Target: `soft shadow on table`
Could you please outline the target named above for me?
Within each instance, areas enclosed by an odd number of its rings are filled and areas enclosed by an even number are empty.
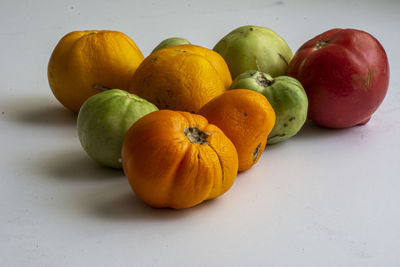
[[[98,197],[92,198],[85,203],[90,205],[86,207],[86,208],[89,213],[95,217],[104,220],[127,221],[131,221],[143,220],[147,221],[151,220],[156,221],[171,220],[180,219],[193,213],[203,209],[210,208],[210,206],[215,205],[217,201],[213,200],[206,201],[196,206],[185,209],[177,210],[170,208],[154,208],[149,206],[140,200],[133,192],[127,180],[126,183],[122,183],[109,188],[106,192],[97,194]]]
[[[44,177],[51,180],[60,186],[68,185],[66,190],[71,190],[71,184],[76,186],[76,192],[70,195],[66,193],[64,202],[67,204],[66,208],[72,212],[77,212],[82,216],[87,216],[101,220],[132,221],[143,220],[147,221],[152,220],[168,220],[181,218],[201,209],[214,205],[216,201],[211,200],[189,209],[177,210],[167,208],[163,209],[153,208],[143,203],[133,192],[122,170],[109,168],[101,166],[93,161],[81,150],[77,148],[71,148],[66,151],[57,151],[55,150],[50,153],[44,153],[39,157],[32,161],[31,170],[35,172],[40,177]]]
[[[350,128],[344,129],[336,129],[323,127],[316,124],[309,120],[307,120],[300,131],[294,136],[290,139],[294,141],[302,141],[311,139],[328,138],[332,136],[336,136],[346,134],[349,132]],[[361,126],[354,126],[357,127],[363,127]]]
[[[42,127],[47,126],[75,125],[76,121],[76,114],[73,113],[65,108],[50,97],[44,97],[21,96],[17,97],[4,99],[1,104],[1,108],[0,112],[5,120],[14,121],[12,122],[20,123]]]
[[[119,169],[110,168],[102,166],[93,161],[80,147],[75,146],[68,149],[59,150],[54,150],[44,153],[42,153],[34,160],[32,168],[42,177],[47,177],[55,180],[76,182],[81,181],[91,181],[95,182],[101,180],[124,178],[123,170]]]
[[[291,142],[296,142],[309,141],[313,139],[326,138],[339,134],[343,130],[320,127],[311,121],[307,120],[306,122],[297,134],[293,136],[286,140],[273,144],[267,144],[267,145],[264,151],[271,151],[283,149],[291,146]]]

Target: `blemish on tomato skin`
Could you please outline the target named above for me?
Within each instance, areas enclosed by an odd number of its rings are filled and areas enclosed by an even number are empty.
[[[376,70],[372,69],[368,69],[368,72],[366,76],[364,75],[352,74],[351,77],[357,84],[361,85],[360,88],[366,90],[368,90],[371,86],[373,74],[374,75],[376,74]]]
[[[278,134],[271,136],[267,137],[269,138],[269,140],[273,138],[279,137],[283,137],[287,135],[284,133],[280,133],[282,134]]]
[[[86,36],[96,34],[96,32],[88,32],[83,35],[84,36]]]
[[[322,40],[318,42],[313,48],[313,50],[317,50],[322,48],[328,45],[330,41],[328,40]]]
[[[282,54],[278,53],[279,58],[283,61],[286,66],[290,65],[289,64],[287,60],[286,59]]]
[[[261,145],[261,144],[260,142],[254,150],[253,153],[253,161],[254,163],[257,159],[260,151]]]
[[[110,90],[112,88],[102,85],[98,84],[94,84],[93,87],[95,89],[101,90],[104,91]]]

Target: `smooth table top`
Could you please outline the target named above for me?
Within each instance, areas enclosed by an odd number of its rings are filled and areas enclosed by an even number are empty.
[[[399,1],[131,1],[6,1],[0,3],[0,51],[2,62],[0,66],[0,252],[1,266],[284,266],[400,266],[400,104]],[[47,64],[51,53],[60,38],[70,31],[89,29],[113,29],[129,34],[146,56],[163,39],[174,36],[185,37],[193,43],[211,48],[221,38],[236,27],[249,24],[270,27],[285,39],[294,52],[305,41],[326,30],[337,27],[362,29],[374,35],[386,49],[390,64],[391,78],[387,97],[367,125],[341,130],[330,130],[307,123],[299,134],[286,142],[267,147],[260,160],[251,170],[239,174],[232,188],[222,197],[185,210],[152,209],[135,197],[122,171],[100,167],[87,156],[81,147],[76,132],[76,117],[60,105],[52,94],[47,81]]]

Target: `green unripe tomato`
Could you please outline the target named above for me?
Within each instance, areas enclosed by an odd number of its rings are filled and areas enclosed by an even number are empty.
[[[233,79],[238,75],[249,70],[258,70],[269,74],[274,77],[282,75],[285,75],[290,61],[293,55],[291,49],[283,39],[279,35],[269,28],[248,25],[240,27],[231,32],[220,40],[215,46],[213,50],[219,53],[225,60],[230,70]]]
[[[180,45],[189,44],[191,43],[187,40],[183,38],[177,37],[172,37],[167,39],[166,39],[162,41],[159,45],[156,46],[152,52],[152,53],[156,51],[167,47]]]
[[[79,111],[77,122],[78,137],[83,148],[91,158],[102,165],[117,168],[122,168],[121,159],[121,150],[124,137],[127,131],[133,123],[143,116],[158,109],[155,105],[135,95],[119,89],[111,89],[95,95],[86,100]]]
[[[258,71],[252,70],[243,73],[236,78],[229,89],[248,89],[256,91],[262,94],[267,98],[274,110],[276,115],[276,120],[275,125],[268,137],[267,144],[274,144],[285,140],[297,134],[306,121],[308,108],[308,99],[303,87],[299,81],[289,76],[281,76],[273,78],[269,75]]]

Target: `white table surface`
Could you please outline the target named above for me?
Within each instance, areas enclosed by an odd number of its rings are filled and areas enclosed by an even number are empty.
[[[0,91],[0,266],[285,266],[400,266],[400,82],[400,29],[400,1],[227,1],[66,1],[2,0],[0,4]],[[162,39],[174,36],[187,37],[192,43],[212,48],[217,41],[234,28],[249,24],[269,27],[281,35],[295,52],[304,41],[333,27],[362,29],[374,35],[386,49],[390,61],[391,77],[388,93],[383,103],[367,125],[343,130],[328,130],[308,123],[297,136],[283,143],[269,147],[252,169],[239,175],[231,190],[218,199],[181,211],[153,209],[145,205],[134,196],[122,172],[100,167],[91,161],[80,146],[76,131],[76,118],[59,104],[51,93],[47,80],[47,64],[53,48],[62,36],[73,30],[96,29],[110,29],[122,31],[131,37],[146,56]]]

